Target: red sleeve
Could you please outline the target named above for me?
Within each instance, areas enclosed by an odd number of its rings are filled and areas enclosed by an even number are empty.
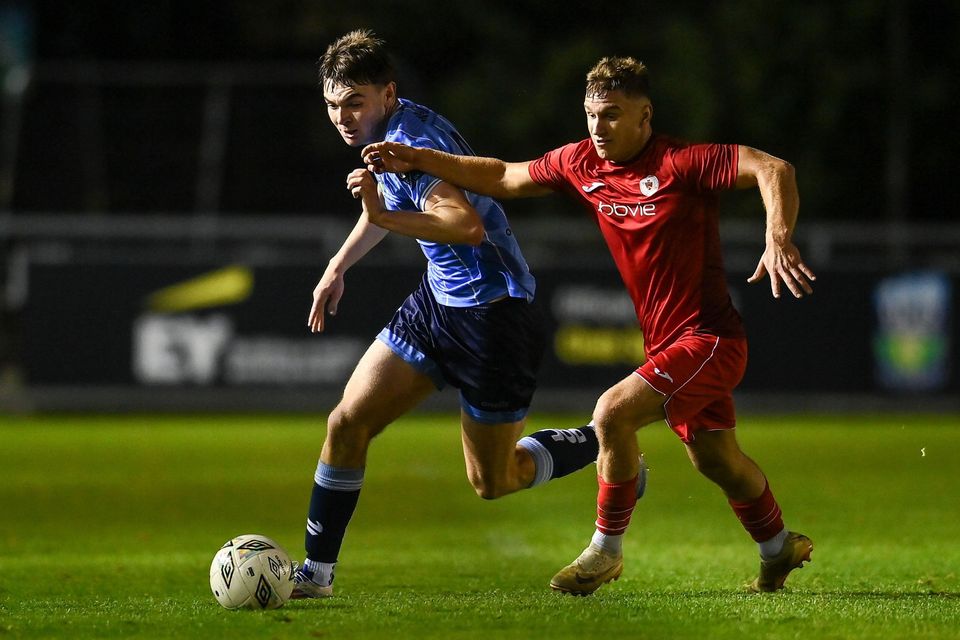
[[[532,181],[555,190],[560,190],[568,187],[569,181],[566,176],[565,167],[569,166],[569,159],[577,144],[570,144],[550,151],[527,166]]]
[[[738,170],[738,145],[730,144],[693,144],[675,150],[672,156],[674,168],[683,182],[699,191],[713,191],[735,188]]]

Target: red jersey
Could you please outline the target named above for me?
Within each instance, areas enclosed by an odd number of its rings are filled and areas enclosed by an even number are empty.
[[[623,165],[600,159],[590,138],[551,151],[529,165],[530,177],[539,184],[568,193],[588,207],[596,219],[635,306],[648,354],[655,354],[688,331],[704,332],[730,339],[745,336],[741,318],[733,306],[727,288],[720,247],[718,213],[718,190],[734,188],[737,176],[738,150],[736,145],[688,144],[654,134],[638,157]]]

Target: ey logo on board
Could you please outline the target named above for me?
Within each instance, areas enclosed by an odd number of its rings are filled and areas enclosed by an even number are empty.
[[[146,300],[147,312],[135,319],[133,329],[133,371],[136,378],[144,384],[212,384],[219,376],[223,358],[234,340],[234,319],[222,313],[203,315],[188,313],[215,307],[238,304],[248,299],[252,294],[254,282],[253,272],[246,266],[234,265],[206,273],[163,288],[150,294]]]

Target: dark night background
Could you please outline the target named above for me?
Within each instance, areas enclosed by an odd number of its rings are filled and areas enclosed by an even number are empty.
[[[151,291],[230,264],[253,270],[261,297],[244,304],[185,312],[170,321],[199,321],[208,313],[228,313],[238,327],[235,342],[257,340],[270,326],[292,350],[321,348],[302,330],[302,312],[326,259],[336,251],[358,214],[343,178],[360,163],[359,150],[346,147],[329,122],[316,77],[316,60],[333,40],[355,28],[371,28],[389,42],[398,68],[400,94],[447,115],[479,154],[526,161],[586,135],[582,104],[585,73],[604,55],[632,55],[651,68],[655,129],[687,140],[749,144],[794,163],[802,200],[796,242],[819,278],[813,300],[774,302],[764,288],[744,286],[762,248],[763,209],[754,189],[725,194],[721,204],[725,267],[751,337],[751,365],[744,390],[866,394],[898,387],[888,371],[898,372],[919,390],[955,398],[958,381],[956,290],[960,290],[960,230],[952,200],[960,91],[960,2],[953,0],[646,2],[445,1],[341,3],[314,0],[0,1],[0,398],[35,385],[35,406],[116,408],[120,400],[141,408],[148,395],[90,394],[87,387],[109,383],[144,390],[134,374],[131,337]],[[510,202],[507,209],[538,279],[544,305],[580,286],[593,297],[623,295],[609,257],[578,206],[561,196]],[[357,269],[351,311],[333,337],[366,345],[407,288],[381,285],[403,272],[414,282],[423,262],[413,242],[391,237]],[[622,375],[623,362],[561,363],[555,348],[543,385],[563,390],[579,384],[589,395]],[[817,354],[834,353],[843,379],[823,378]],[[602,317],[554,317],[557,331],[578,321],[609,330]],[[44,383],[83,388],[72,395],[41,394]],[[74,330],[52,334],[49,329],[66,314]],[[84,349],[110,357],[83,357],[75,343],[79,329]],[[288,406],[306,406],[294,392]],[[309,407],[324,402],[311,392]],[[332,398],[340,384],[326,382]]]
[[[197,176],[206,100],[212,76],[228,86],[227,129],[216,208],[227,213],[251,214],[328,212],[350,204],[340,185],[356,152],[345,147],[328,124],[314,77],[316,60],[328,43],[351,28],[370,27],[389,42],[400,69],[400,94],[439,110],[455,122],[478,153],[513,160],[533,159],[549,149],[585,136],[581,105],[584,72],[602,55],[633,55],[652,68],[656,129],[687,139],[745,143],[790,160],[797,166],[804,219],[951,221],[955,213],[945,193],[955,174],[960,3],[940,0],[834,1],[639,2],[615,4],[576,2],[374,2],[356,5],[316,1],[10,2],[1,2],[6,22],[14,9],[20,17],[19,50],[4,55],[28,61],[31,79],[23,95],[16,170],[1,207],[15,212],[117,213],[134,212],[194,213],[199,207]],[[514,209],[576,212],[565,200],[551,199],[519,204]],[[728,203],[728,215],[755,215],[755,201]]]

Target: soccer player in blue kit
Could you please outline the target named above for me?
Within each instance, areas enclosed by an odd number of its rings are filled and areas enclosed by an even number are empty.
[[[327,423],[327,433],[315,474],[306,528],[306,559],[296,576],[295,598],[332,596],[334,571],[346,528],[356,507],[363,482],[367,451],[373,438],[434,391],[449,383],[460,391],[462,440],[467,476],[479,496],[491,500],[568,474],[596,461],[598,446],[594,428],[540,431],[518,440],[535,387],[535,377],[545,345],[543,322],[533,303],[535,284],[500,204],[491,198],[470,193],[421,172],[375,175],[363,167],[350,172],[345,185],[362,204],[360,219],[330,262],[314,291],[308,324],[313,332],[324,331],[326,314],[335,314],[344,290],[344,273],[390,232],[416,238],[427,259],[427,270],[419,287],[407,298],[358,363]],[[346,34],[331,45],[320,60],[319,74],[329,118],[347,144],[358,149],[372,142],[392,141],[464,155],[474,153],[450,122],[429,109],[398,97],[394,71],[382,41],[363,29]]]

